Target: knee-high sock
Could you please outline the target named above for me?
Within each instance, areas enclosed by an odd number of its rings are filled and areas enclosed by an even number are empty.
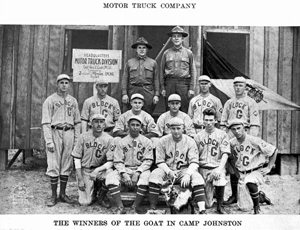
[[[66,188],[68,180],[68,176],[62,175],[60,175],[60,193],[61,195],[65,195]]]
[[[259,195],[258,186],[256,184],[252,183],[248,183],[246,184],[249,190],[251,198],[252,198],[254,206],[258,206],[259,204]]]
[[[144,198],[147,193],[148,189],[148,186],[146,185],[139,185],[137,189],[136,198],[134,204],[135,207],[139,207],[142,202]]]
[[[52,197],[56,197],[57,195],[58,180],[58,177],[50,177],[51,189],[52,193]]]
[[[232,197],[233,195],[236,199],[237,197],[237,192],[238,182],[239,178],[234,174],[230,174],[230,180],[232,192]]]
[[[117,207],[124,207],[122,201],[120,191],[121,190],[120,186],[114,185],[108,185],[108,188],[112,197],[113,197],[113,199]]]
[[[224,194],[225,186],[215,186],[216,193],[217,203],[218,205],[222,205],[223,203],[224,198]]]
[[[152,183],[150,181],[149,186],[149,195],[150,209],[156,209],[157,203],[158,203],[158,199],[160,191],[160,186],[158,184]]]

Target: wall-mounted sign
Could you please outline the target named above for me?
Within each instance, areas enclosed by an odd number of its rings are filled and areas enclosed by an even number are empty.
[[[101,79],[105,79],[110,82],[116,83],[119,82],[119,73],[121,68],[122,50],[104,50],[82,49],[73,49],[72,67],[73,69],[73,82],[94,82]]]

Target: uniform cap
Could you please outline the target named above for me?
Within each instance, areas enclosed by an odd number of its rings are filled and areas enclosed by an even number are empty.
[[[187,37],[188,35],[188,33],[183,30],[184,29],[179,26],[174,27],[171,31],[171,32],[167,33],[167,35],[171,37],[173,34],[182,34],[183,37]]]
[[[140,117],[138,116],[131,116],[128,121],[128,123],[132,120],[136,120],[140,122],[142,125],[142,121]]]
[[[131,97],[131,100],[138,98],[139,99],[144,100],[144,99],[143,95],[142,95],[138,93],[135,93],[137,94],[133,94]]]
[[[240,76],[239,77],[235,77],[233,81],[233,83],[238,83],[238,82],[242,83],[246,83],[246,79],[244,77]]]
[[[245,126],[246,125],[246,121],[245,121],[241,119],[235,119],[231,121],[230,121],[228,126],[229,130],[233,125],[241,125]]]
[[[108,85],[108,81],[105,79],[100,79],[96,81],[95,84],[98,85]]]
[[[60,74],[57,78],[57,84],[60,80],[64,79],[68,79],[66,80],[70,81],[70,77],[68,75],[64,74]]]
[[[181,99],[180,95],[176,94],[171,94],[168,98],[168,102],[171,101],[181,101]]]
[[[168,124],[170,126],[175,126],[184,125],[184,123],[182,119],[178,117],[175,117],[171,119]]]
[[[100,114],[95,114],[91,116],[90,121],[92,122],[94,119],[105,120],[105,119],[104,115]]]
[[[202,75],[198,77],[198,81],[206,81],[211,82],[210,76],[209,78],[207,75]]]
[[[152,49],[152,47],[144,37],[142,37],[138,38],[138,40],[131,46],[133,49],[137,48],[138,45],[145,45],[148,49]]]

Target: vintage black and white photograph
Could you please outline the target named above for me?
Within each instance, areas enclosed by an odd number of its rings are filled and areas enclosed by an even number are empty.
[[[300,121],[300,26],[239,25],[238,21],[231,25],[216,24],[204,25],[192,23],[130,24],[116,25],[107,23],[75,24],[42,24],[4,23],[0,23],[0,186],[1,214],[8,215],[14,214],[103,215],[97,226],[106,226],[104,218],[110,215],[147,215],[146,219],[152,219],[152,215],[176,215],[182,216],[197,215],[207,219],[211,216],[227,215],[232,221],[224,226],[241,226],[241,220],[233,220],[231,216],[275,215],[295,216],[300,214]],[[175,7],[181,11],[198,6],[192,3],[165,3],[164,7]],[[139,6],[162,8],[160,3]],[[148,226],[163,226],[156,222],[149,221]],[[181,223],[183,227],[199,225],[194,223]],[[2,225],[0,229],[9,229]]]

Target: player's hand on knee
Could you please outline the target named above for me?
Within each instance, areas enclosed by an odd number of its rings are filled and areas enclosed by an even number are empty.
[[[85,185],[83,180],[79,180],[78,183],[79,190],[84,191],[85,191]]]
[[[270,172],[271,170],[271,168],[267,167],[265,167],[258,170],[263,176],[264,176]]]
[[[191,176],[189,174],[185,174],[181,180],[181,187],[184,187],[185,188],[189,186],[190,184]]]
[[[47,143],[47,149],[48,151],[53,153],[54,151],[54,144],[53,143],[49,143],[48,145]]]
[[[178,177],[177,173],[176,172],[171,170],[168,174],[169,178],[173,180]]]
[[[136,186],[140,176],[141,172],[138,171],[134,173],[132,177],[132,182],[133,186]]]
[[[132,181],[130,177],[127,173],[124,173],[122,174],[123,180],[126,186],[131,187],[132,187]]]
[[[218,168],[216,168],[212,173],[213,179],[215,180],[219,180],[221,177],[221,170]]]

